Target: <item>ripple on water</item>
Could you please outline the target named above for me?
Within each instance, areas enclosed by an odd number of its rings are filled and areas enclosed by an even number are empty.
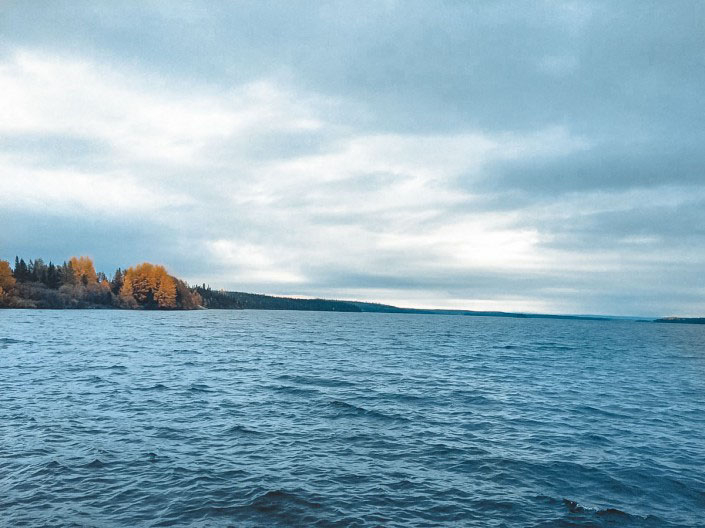
[[[368,314],[202,311],[189,313],[55,312],[3,311],[0,328],[0,523],[9,526],[394,526],[662,527],[701,526],[705,504],[705,448],[700,433],[705,422],[705,329],[615,322]]]

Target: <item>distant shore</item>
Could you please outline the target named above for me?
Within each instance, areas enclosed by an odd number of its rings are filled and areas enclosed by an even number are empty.
[[[490,317],[532,319],[549,319],[595,321],[618,321],[622,320],[638,322],[659,323],[705,324],[705,318],[668,317],[655,319],[638,317],[551,314],[493,311],[407,308],[384,304],[356,301],[321,299],[306,299],[222,290],[214,290],[204,285],[191,288],[193,292],[199,295],[204,305],[194,306],[190,310],[214,309],[219,310],[260,310],[305,311],[356,313],[375,313]],[[99,305],[81,304],[54,308],[61,309],[126,309],[120,305]],[[160,308],[132,307],[127,309],[156,310]]]
[[[675,317],[668,317],[664,318],[660,318],[655,320],[654,322],[663,323],[692,324],[705,324],[705,318],[697,318]]]
[[[370,302],[323,299],[307,299],[220,290],[214,290],[206,284],[193,286],[169,274],[164,266],[144,263],[123,270],[118,268],[111,278],[96,270],[90,257],[73,257],[61,264],[46,263],[40,258],[28,261],[15,257],[14,270],[9,261],[0,260],[0,308],[37,309],[103,309],[170,310],[231,309],[318,311],[347,312],[501,317],[508,318],[582,320],[590,321],[623,320],[666,323],[705,324],[705,318],[670,317],[655,319],[648,318],[589,315],[568,315],[515,312],[409,308]]]

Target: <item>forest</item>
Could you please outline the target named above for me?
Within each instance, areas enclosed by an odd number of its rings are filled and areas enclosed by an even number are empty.
[[[58,265],[39,258],[29,261],[16,257],[13,268],[9,261],[0,260],[0,308],[98,308],[164,310],[223,309],[281,310],[393,313],[449,315],[595,320],[606,320],[612,318],[604,316],[561,315],[461,310],[414,309],[376,303],[322,299],[295,298],[211,289],[205,284],[193,286],[169,274],[164,266],[145,262],[125,270],[118,268],[111,277],[95,270],[93,262],[89,257],[74,257]],[[665,323],[690,323],[705,324],[705,318],[670,317],[656,320]]]
[[[363,311],[353,303],[320,299],[298,299],[220,290],[214,290],[205,284],[192,287],[184,281],[168,274],[164,266],[144,263],[123,270],[118,268],[110,278],[102,272],[96,272],[93,261],[87,256],[71,258],[61,264],[47,263],[41,258],[26,261],[22,258],[15,257],[14,268],[9,261],[0,260],[0,308],[96,308],[170,310],[186,310],[203,308],[218,309],[256,309],[285,310],[344,311]]]
[[[96,272],[93,261],[87,256],[70,258],[61,264],[47,263],[40,258],[27,261],[16,256],[13,269],[9,261],[0,260],[0,307],[7,308],[100,308],[182,310],[196,309],[204,306],[203,300],[197,291],[185,282],[168,274],[164,266],[151,264],[146,262],[123,270],[118,268],[111,278],[100,272]]]
[[[241,309],[264,310],[285,310],[318,311],[359,312],[364,311],[354,302],[336,300],[295,298],[239,292],[220,290],[213,290],[205,285],[196,287],[196,291],[202,298],[206,307],[213,309]]]

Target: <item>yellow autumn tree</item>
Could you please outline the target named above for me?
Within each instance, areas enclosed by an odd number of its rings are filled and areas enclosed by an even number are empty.
[[[147,307],[156,307],[164,309],[176,308],[176,286],[173,278],[169,276],[164,266],[150,264],[145,262],[134,267],[128,268],[125,273],[123,285],[120,291],[120,298],[129,303],[131,299],[138,304]]]
[[[176,287],[174,281],[170,276],[167,275],[160,280],[159,287],[154,296],[155,300],[160,308],[176,308]]]
[[[137,303],[134,297],[134,292],[131,280],[124,280],[124,281],[119,291],[119,298],[121,302],[125,307],[132,308],[136,307]]]
[[[77,281],[85,285],[97,283],[97,276],[92,259],[85,256],[79,257],[72,257],[69,262],[73,271]]]
[[[133,267],[128,268],[126,272],[123,289],[131,289],[133,298],[140,304],[145,305],[150,299],[150,294],[155,290],[155,282],[152,276],[154,266],[148,263],[144,263]]]
[[[14,288],[15,284],[15,279],[12,272],[10,265],[8,261],[0,260],[0,300],[2,300],[9,295],[9,292]]]

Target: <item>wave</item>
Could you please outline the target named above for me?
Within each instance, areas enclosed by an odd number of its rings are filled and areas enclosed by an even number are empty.
[[[408,422],[410,419],[394,414],[390,414],[374,409],[370,409],[348,402],[340,400],[332,400],[328,402],[328,406],[333,409],[335,418],[348,417],[352,416],[376,419],[392,422],[399,421]]]
[[[226,427],[223,431],[223,433],[229,435],[264,435],[265,433],[246,427],[242,425],[237,424]]]
[[[34,344],[34,341],[27,341],[4,337],[5,338],[0,338],[0,349],[8,349],[11,345],[26,344]]]
[[[100,469],[106,467],[106,463],[97,458],[81,467],[91,469]]]
[[[213,388],[209,385],[204,383],[192,383],[188,390],[192,392],[199,392],[206,393],[215,392]]]
[[[703,368],[687,358],[702,349],[702,335],[668,327],[673,339],[650,325],[519,321],[429,316],[338,316],[332,325],[328,315],[292,313],[211,311],[174,315],[173,321],[208,320],[207,331],[185,332],[149,323],[154,314],[68,312],[33,315],[36,324],[21,328],[0,312],[0,348],[0,373],[0,526],[92,525],[111,526],[383,526],[391,528],[432,526],[625,527],[701,526],[705,495],[705,475],[701,435],[705,413]],[[294,346],[290,340],[304,332],[314,345]],[[579,345],[580,352],[555,352],[557,345]],[[553,347],[553,352],[537,353],[536,344]],[[31,348],[19,339],[35,340]]]
[[[4,338],[0,338],[0,345],[3,344],[8,344],[6,345],[12,344],[31,343],[28,341],[19,340],[15,339],[2,337]]]
[[[317,396],[321,394],[321,392],[315,389],[309,388],[299,387],[288,385],[275,385],[266,387],[269,389],[278,392],[282,392],[288,394],[301,396],[308,397]]]
[[[654,515],[637,515],[628,513],[620,509],[613,507],[600,508],[583,506],[576,501],[563,497],[562,502],[569,513],[578,516],[577,521],[581,518],[586,520],[599,521],[599,525],[606,523],[607,526],[621,525],[638,526],[670,526],[672,524]]]
[[[325,378],[308,376],[284,374],[286,375],[278,376],[278,379],[287,380],[298,384],[325,387],[350,387],[356,385],[351,381],[339,378]]]

